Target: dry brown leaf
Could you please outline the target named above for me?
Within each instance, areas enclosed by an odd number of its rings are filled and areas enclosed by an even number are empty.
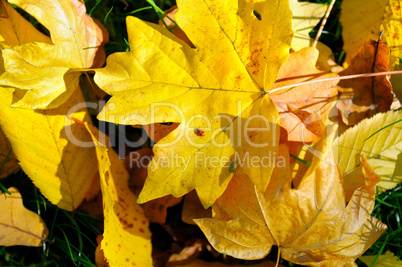
[[[205,246],[206,246],[208,242],[204,239],[197,239],[193,240],[189,240],[183,249],[177,254],[172,254],[166,264],[166,266],[181,266],[190,263],[199,257],[201,253],[205,250]]]
[[[355,125],[363,119],[372,116],[377,113],[389,110],[393,100],[392,86],[386,76],[377,76],[355,79],[343,80],[339,82],[339,89],[340,94],[338,107],[342,115],[343,122],[349,125]],[[362,73],[383,72],[388,70],[389,50],[380,38],[379,42],[371,40],[367,41],[359,50],[355,56],[351,61],[351,65],[345,70],[338,74],[344,76]]]

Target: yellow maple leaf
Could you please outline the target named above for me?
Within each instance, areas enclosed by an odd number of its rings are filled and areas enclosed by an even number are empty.
[[[146,124],[166,122],[180,122],[180,126],[156,144],[154,148],[154,158],[149,168],[149,175],[139,199],[140,203],[170,194],[179,197],[195,188],[204,206],[209,206],[222,194],[233,174],[229,167],[234,161],[234,154],[238,153],[242,158],[247,151],[250,157],[267,155],[276,153],[278,140],[278,113],[275,105],[268,96],[269,91],[281,66],[287,58],[292,35],[291,24],[291,14],[287,1],[267,1],[261,13],[261,21],[253,15],[253,1],[177,1],[179,10],[175,16],[178,25],[182,28],[196,48],[192,48],[160,26],[145,22],[132,17],[127,17],[127,24],[130,47],[130,53],[115,53],[108,58],[106,68],[96,71],[95,82],[112,97],[98,116],[99,119],[122,124]],[[265,190],[273,167],[257,168],[245,166],[246,171],[261,190]],[[252,120],[249,127],[257,129],[243,135],[230,130],[244,128],[245,120],[253,116],[259,118]],[[218,156],[221,162],[215,166],[205,162],[208,155]],[[245,137],[258,144],[269,142],[263,149],[253,147],[245,142]],[[158,168],[159,163],[171,163],[175,166]],[[195,161],[196,154],[203,157],[204,163]],[[238,141],[244,141],[240,146],[233,143]],[[199,127],[204,132],[200,135],[197,134]],[[175,141],[174,145],[166,146],[170,141]],[[175,165],[175,157],[179,157],[179,162]]]
[[[79,86],[79,77],[83,69],[90,68],[93,64],[96,53],[103,40],[102,31],[90,17],[85,14],[85,6],[83,2],[78,0],[47,0],[41,1],[11,0],[10,3],[18,6],[33,16],[50,31],[51,42],[46,42],[46,38],[41,35],[39,39],[36,31],[27,31],[23,28],[27,23],[22,17],[14,16],[10,23],[14,26],[8,31],[1,31],[1,33],[6,32],[12,35],[12,31],[22,31],[16,35],[28,34],[22,41],[16,44],[12,42],[1,50],[4,62],[5,73],[0,78],[0,85],[12,87],[27,91],[25,95],[18,102],[13,103],[13,107],[38,108],[56,108],[66,101]],[[2,2],[4,8],[8,3]],[[8,38],[7,34],[1,38]]]
[[[315,157],[300,183],[296,188],[292,188],[292,178],[289,166],[289,155],[285,145],[280,148],[277,164],[266,192],[262,193],[251,184],[247,176],[240,170],[232,181],[227,190],[213,207],[218,211],[216,217],[195,220],[213,246],[220,252],[242,259],[259,259],[266,256],[273,245],[278,246],[280,255],[285,259],[294,263],[312,266],[355,266],[353,261],[372,245],[386,229],[385,225],[370,216],[375,200],[375,186],[379,179],[365,163],[367,184],[355,191],[353,197],[345,208],[341,176],[334,161],[330,141],[333,136],[333,132],[327,137],[322,139],[314,148],[321,153],[321,158]]]
[[[100,181],[103,199],[104,219],[105,217],[103,238],[101,245],[104,255],[110,266],[152,266],[151,250],[152,250],[151,239],[151,234],[148,227],[149,223],[144,214],[143,210],[136,202],[136,196],[132,193],[128,187],[128,182],[129,176],[124,166],[124,162],[120,160],[116,152],[102,144],[95,135],[98,133],[97,129],[86,124],[87,130],[91,134],[92,139],[96,146],[96,152],[100,177]]]
[[[342,11],[340,20],[342,24],[343,33],[344,47],[347,55],[346,60],[350,61],[354,56],[362,45],[368,40],[378,40],[381,31],[384,31],[383,39],[390,49],[389,69],[393,69],[394,65],[399,63],[399,59],[402,55],[402,51],[401,47],[402,43],[402,36],[399,32],[402,27],[402,21],[401,4],[400,0],[375,0],[371,1],[359,0],[344,0],[341,5]]]
[[[126,157],[126,167],[128,168],[130,176],[129,182],[130,188],[135,195],[139,194],[142,188],[147,177],[147,168],[150,162],[153,157],[152,149],[148,148],[144,148],[133,151],[130,155]],[[182,201],[182,198],[175,198],[169,195],[164,197],[152,200],[141,205],[146,217],[150,222],[155,223],[164,224],[166,221],[167,209],[178,204]],[[136,164],[130,163],[130,159],[136,158]]]
[[[0,246],[14,246],[18,245],[29,246],[34,246],[38,247],[42,246],[42,241],[44,241],[48,235],[48,230],[45,224],[39,215],[25,208],[23,204],[21,195],[16,188],[9,188],[10,195],[0,195],[0,205],[1,209],[0,218]]]
[[[21,45],[27,43],[36,41],[37,42],[52,44],[52,42],[50,38],[39,31],[29,22],[22,17],[6,0],[0,0],[0,14],[1,12],[0,21],[2,27],[0,27],[0,43],[9,47],[14,46]]]
[[[312,39],[310,38],[309,33],[320,21],[324,15],[327,9],[327,5],[305,2],[300,2],[297,0],[289,0],[289,5],[291,10],[293,14],[292,19],[292,28],[294,32],[294,37],[292,41],[291,47],[296,51],[306,47],[309,47]],[[255,0],[255,7],[257,12],[260,12],[264,6],[264,0]]]

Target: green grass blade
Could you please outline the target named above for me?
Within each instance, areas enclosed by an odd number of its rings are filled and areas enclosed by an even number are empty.
[[[308,166],[311,166],[311,162],[304,160],[292,154],[290,154],[291,157],[300,162]]]
[[[78,266],[74,259],[73,254],[71,250],[70,244],[68,240],[68,238],[66,234],[62,228],[60,226],[56,225],[62,233],[64,236],[66,242],[67,248],[68,246],[68,251],[70,255],[71,259],[75,266]]]
[[[130,15],[146,10],[152,9],[152,6],[146,6],[148,7],[143,7],[130,12],[123,15]]]
[[[386,237],[386,239],[378,252],[377,256],[376,257],[370,266],[370,267],[374,267],[375,265],[375,264],[379,258],[387,243],[389,236],[388,234]]]
[[[12,148],[10,148],[1,166],[0,167],[0,171],[1,171],[8,159],[12,151]]]
[[[372,134],[364,140],[362,141],[364,142],[366,141],[381,131],[397,123],[402,122],[402,119],[399,120],[394,122],[390,124],[383,127],[377,131]]]

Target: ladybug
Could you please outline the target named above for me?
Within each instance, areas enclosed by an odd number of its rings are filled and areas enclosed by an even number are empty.
[[[205,136],[205,132],[198,128],[195,129],[195,134],[198,136],[202,137]]]

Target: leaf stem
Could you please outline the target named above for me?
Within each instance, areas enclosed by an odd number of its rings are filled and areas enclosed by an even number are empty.
[[[278,250],[277,259],[275,267],[278,267],[279,266],[279,262],[280,256],[281,247],[278,246]]]
[[[402,69],[397,71],[380,72],[376,73],[368,73],[351,75],[339,77],[334,77],[321,79],[313,80],[302,82],[295,84],[287,85],[279,87],[276,88],[266,92],[268,94],[276,93],[285,89],[291,88],[295,87],[314,83],[330,81],[337,80],[342,80],[360,78],[371,77],[378,76],[391,75],[398,74],[402,74]]]

